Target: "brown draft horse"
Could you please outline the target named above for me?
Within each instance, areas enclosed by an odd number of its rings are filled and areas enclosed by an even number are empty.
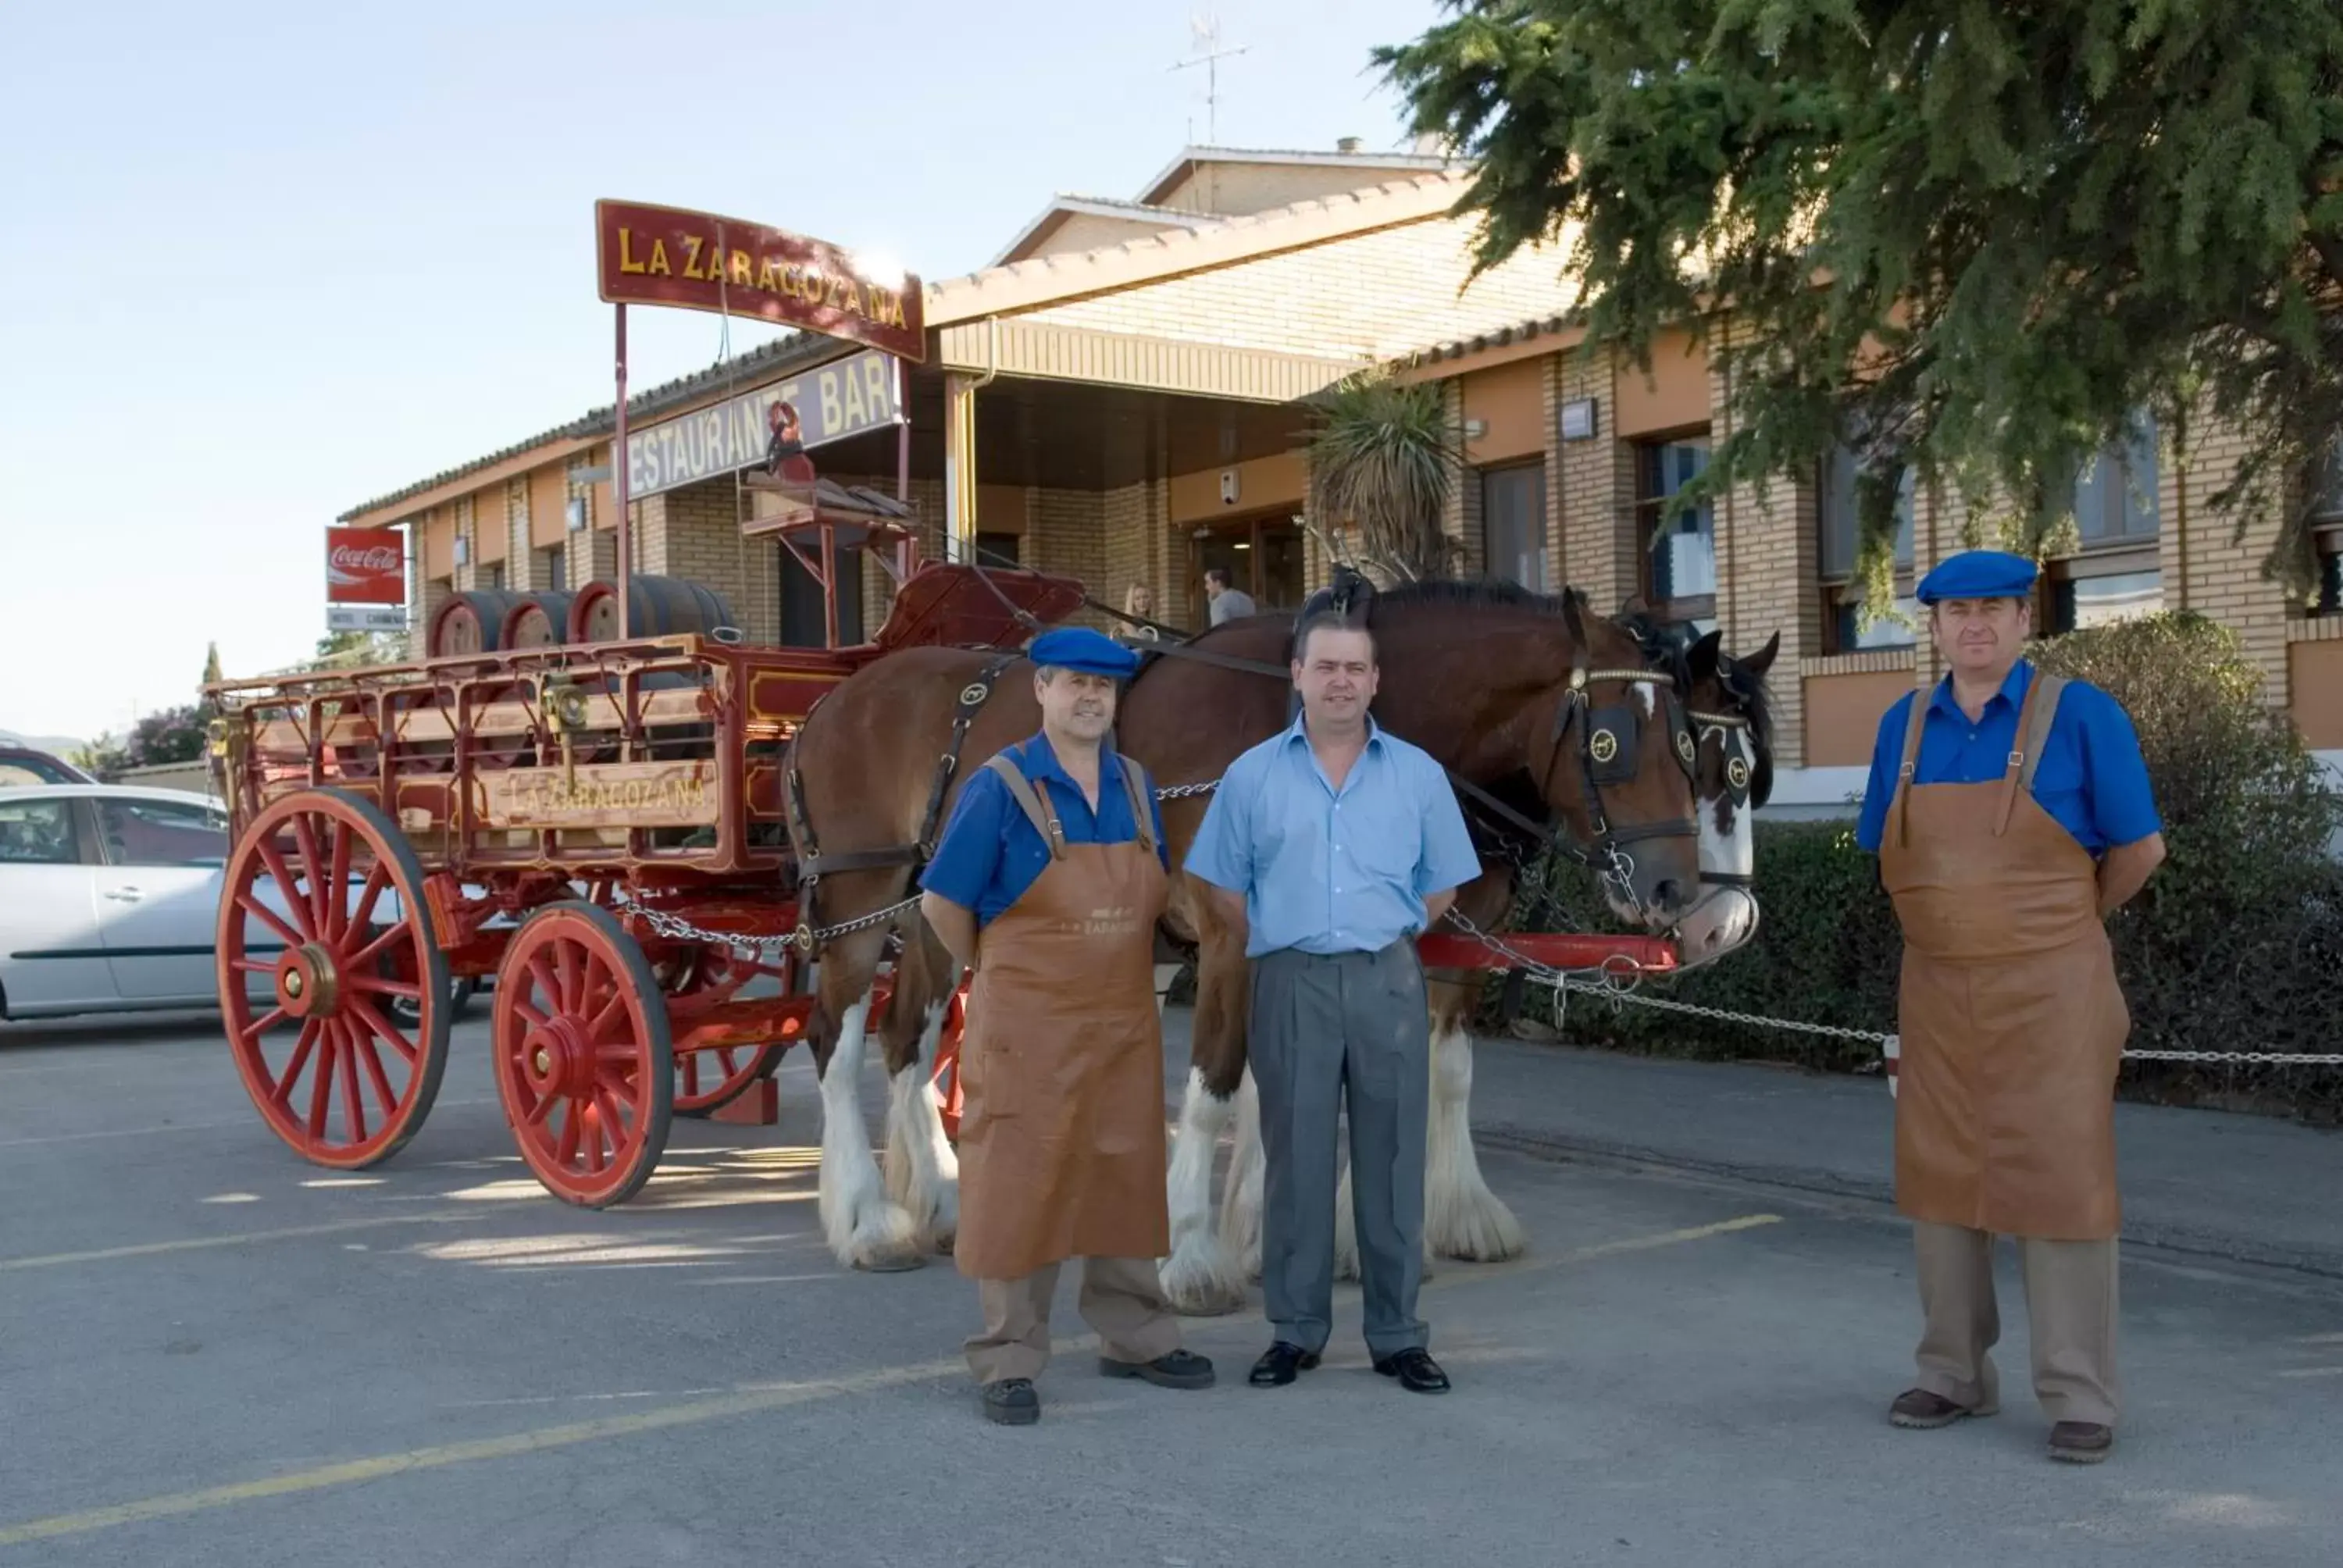
[[[792,747],[791,829],[812,879],[809,920],[825,931],[867,920],[828,940],[820,956],[818,1007],[808,1029],[823,1091],[820,1210],[828,1245],[850,1267],[901,1268],[950,1243],[957,1226],[956,1165],[928,1087],[941,1023],[959,976],[913,908],[908,847],[946,819],[959,786],[985,759],[1039,728],[1030,663],[982,651],[912,648],[875,661],[839,686],[809,718]],[[1598,854],[1614,911],[1654,931],[1667,930],[1694,900],[1699,865],[1691,788],[1677,755],[1681,705],[1668,673],[1652,671],[1633,635],[1584,612],[1577,598],[1547,598],[1502,585],[1438,582],[1383,593],[1370,610],[1382,674],[1377,719],[1473,784],[1502,786]],[[1243,948],[1182,876],[1175,876],[1165,927],[1199,953],[1191,1075],[1170,1175],[1175,1251],[1163,1266],[1167,1287],[1185,1311],[1225,1310],[1241,1302],[1244,1281],[1213,1231],[1209,1196],[1215,1146],[1245,1072]],[[1286,727],[1291,683],[1257,671],[1287,669],[1292,623],[1264,615],[1222,625],[1182,647],[1257,667],[1239,669],[1175,654],[1159,657],[1131,682],[1120,709],[1117,741],[1165,789],[1214,782],[1238,753]],[[873,981],[893,931],[902,938],[882,1039],[890,1087],[884,1178],[871,1154],[858,1093]],[[1201,791],[1166,799],[1163,813],[1174,867],[1182,862],[1208,804]],[[1483,1186],[1472,1195],[1441,1194],[1444,1211],[1495,1205]],[[953,757],[939,793],[939,759]]]

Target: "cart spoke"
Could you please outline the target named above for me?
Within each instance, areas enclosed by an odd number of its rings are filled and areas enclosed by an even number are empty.
[[[362,992],[392,996],[419,1002],[423,993],[421,985],[363,973],[352,974],[345,983],[347,990],[354,993]]]
[[[530,955],[528,967],[534,994],[542,997],[550,1014],[558,1015],[563,1011],[558,984],[544,955],[538,953]]]
[[[239,1037],[248,1042],[283,1020],[289,1015],[279,1006],[239,1030]]]
[[[560,980],[560,990],[558,995],[558,1004],[565,1014],[576,1015],[582,1003],[579,952],[576,943],[565,941],[558,944],[556,960]]]
[[[344,1069],[340,1076],[347,1141],[354,1144],[365,1142],[367,1134],[361,1098],[362,1090],[357,1060],[356,1030],[337,1020],[334,1025],[341,1038]]]
[[[611,1136],[613,1131],[607,1123],[600,1107],[599,1095],[588,1106],[586,1118],[588,1132],[585,1145],[588,1172],[598,1174],[604,1170],[605,1162],[606,1140],[615,1146],[615,1140]]]
[[[318,1070],[313,1081],[308,1126],[308,1133],[313,1141],[325,1141],[325,1132],[336,1073],[337,1038],[332,1030],[320,1030],[323,1047],[318,1055]]]
[[[581,1131],[582,1106],[577,1101],[565,1101],[568,1109],[557,1150],[557,1159],[565,1167],[573,1165],[578,1158]]]
[[[261,920],[291,949],[305,945],[307,939],[251,894],[238,893],[236,902],[246,912]]]
[[[346,900],[354,831],[344,824],[328,823],[332,838],[330,892],[325,900],[325,920],[321,929],[330,937],[338,939],[347,928]]]
[[[626,997],[614,987],[611,996],[588,1025],[586,1032],[589,1038],[598,1039],[623,1017],[626,1007]]]
[[[272,962],[254,959],[240,958],[231,960],[230,968],[239,972],[255,973],[273,973],[277,966]]]
[[[352,1032],[357,1047],[356,1054],[367,1070],[367,1078],[377,1094],[382,1110],[387,1117],[397,1111],[399,1097],[392,1091],[377,1049],[377,1034],[370,1034],[354,1029]],[[407,1058],[411,1066],[414,1059],[410,1050]]]
[[[331,903],[325,883],[327,865],[319,850],[313,817],[307,813],[297,813],[291,819],[305,874],[308,882],[312,932],[321,939],[328,935],[327,914]]]
[[[410,935],[409,928],[402,923],[387,927],[348,960],[343,968],[355,977],[362,975],[370,969],[375,960],[385,955],[398,940]]]
[[[697,1095],[699,1091],[699,1054],[695,1052],[683,1055],[679,1060],[679,1074],[682,1080],[680,1089],[683,1095]]]
[[[539,1125],[545,1121],[558,1103],[558,1097],[548,1094],[538,1098],[523,1118],[523,1125],[532,1127]]]
[[[386,865],[378,857],[370,869],[347,923],[348,929],[363,929],[370,924],[374,910],[381,893],[389,886],[389,875]]]
[[[546,1016],[525,1000],[516,1000],[512,1005],[517,1017],[531,1028],[542,1028],[548,1020]]]
[[[313,1016],[304,1020],[296,1046],[285,1072],[272,1091],[272,1100],[278,1108],[290,1114],[290,1098],[304,1069],[307,1065],[322,1028],[322,1020]]]
[[[350,1000],[352,1010],[372,1036],[390,1045],[411,1068],[417,1064],[419,1053],[417,1048],[371,1003],[354,996]]]
[[[256,849],[275,880],[284,900],[288,915],[304,934],[293,941],[292,945],[297,945],[315,937],[308,899],[300,890],[297,879],[288,869],[277,846],[266,838],[261,838],[255,845]]]

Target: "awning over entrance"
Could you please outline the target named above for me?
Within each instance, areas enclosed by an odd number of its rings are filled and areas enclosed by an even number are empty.
[[[982,375],[988,372],[1272,404],[1299,401],[1370,366],[1365,360],[1308,357],[1197,341],[1110,332],[1021,319],[990,319],[940,329],[938,361],[947,370]]]

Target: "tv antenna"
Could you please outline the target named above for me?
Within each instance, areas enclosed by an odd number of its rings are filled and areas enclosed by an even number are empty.
[[[1173,73],[1202,65],[1207,71],[1206,100],[1208,115],[1207,145],[1217,145],[1216,112],[1217,105],[1217,63],[1219,59],[1242,55],[1248,52],[1246,47],[1221,48],[1218,16],[1206,14],[1191,15],[1190,24],[1193,45],[1197,53],[1170,68]]]

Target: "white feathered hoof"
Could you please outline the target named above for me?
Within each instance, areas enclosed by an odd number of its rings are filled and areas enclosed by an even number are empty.
[[[1526,1234],[1508,1206],[1479,1181],[1443,1190],[1435,1185],[1427,1191],[1425,1234],[1427,1252],[1467,1261],[1498,1262],[1520,1256],[1527,1251]]]
[[[1159,1263],[1159,1277],[1164,1295],[1175,1312],[1188,1316],[1214,1316],[1235,1312],[1245,1307],[1248,1292],[1231,1253],[1213,1238],[1199,1235],[1176,1241],[1172,1256]]]
[[[849,1234],[842,1247],[835,1248],[841,1262],[853,1270],[880,1273],[907,1271],[923,1267],[927,1261],[921,1243],[920,1229],[908,1211],[892,1202],[884,1202],[870,1211]]]

